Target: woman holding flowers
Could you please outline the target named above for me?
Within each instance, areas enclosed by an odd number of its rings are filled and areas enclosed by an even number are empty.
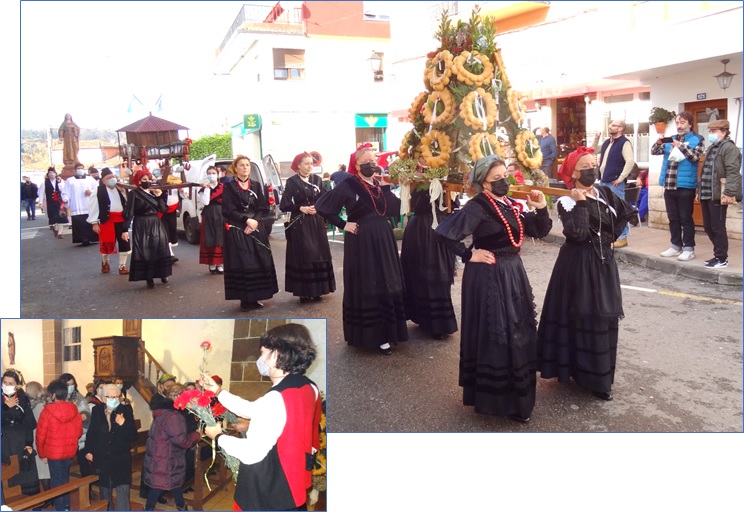
[[[313,161],[312,156],[307,153],[301,153],[295,157],[291,165],[296,174],[288,179],[280,204],[280,210],[291,213],[290,221],[284,233],[287,240],[286,261],[286,277],[285,290],[300,298],[301,303],[321,300],[321,296],[335,291],[336,286],[327,234],[325,219],[317,213],[314,204],[325,191],[320,177],[312,173]]]
[[[443,220],[436,230],[447,246],[465,261],[462,285],[461,338],[459,383],[463,390],[464,405],[474,405],[477,413],[509,417],[520,422],[528,421],[535,402],[537,355],[536,343],[537,327],[534,300],[531,287],[519,254],[525,235],[539,238],[548,234],[552,225],[544,195],[538,191],[532,191],[526,203],[537,210],[524,212],[520,204],[508,198],[509,180],[505,162],[493,154],[476,161],[469,179],[477,194],[461,209]],[[464,245],[461,240],[471,234],[473,241],[472,248]]]
[[[220,424],[205,427],[205,434],[215,441],[216,446],[240,460],[233,510],[304,510],[308,491],[312,484],[312,471],[316,453],[319,449],[319,426],[321,415],[321,395],[317,386],[304,375],[316,356],[316,348],[307,327],[297,324],[286,324],[267,331],[260,339],[260,355],[256,362],[260,374],[269,378],[272,383],[271,389],[262,397],[253,402],[243,399],[224,390],[209,376],[202,374],[201,380],[205,389],[215,392],[220,403],[239,417],[250,418],[250,425],[244,438],[224,436]]]
[[[351,176],[341,182],[331,191],[322,195],[315,204],[315,210],[329,222],[345,232],[343,272],[344,291],[343,298],[343,315],[344,337],[349,345],[380,351],[384,355],[392,355],[391,344],[409,340],[403,301],[404,284],[396,240],[388,217],[399,216],[399,209],[394,211],[397,199],[388,187],[373,177],[379,170],[372,147],[363,147],[352,155],[349,167]],[[338,214],[345,208],[348,216],[344,221]]]
[[[238,155],[228,169],[235,179],[224,184],[222,211],[227,230],[224,237],[223,257],[224,261],[224,278],[225,300],[239,299],[241,310],[246,311],[264,307],[260,300],[272,298],[278,291],[277,278],[267,232],[261,228],[264,221],[273,218],[263,187],[259,182],[250,179],[251,169],[251,160],[246,156]]]
[[[168,399],[159,403],[153,411],[153,421],[150,428],[146,446],[146,453],[143,468],[143,479],[148,488],[145,510],[153,510],[158,499],[162,493],[168,491],[174,496],[177,508],[184,511],[186,507],[181,487],[185,480],[186,470],[185,451],[200,440],[200,432],[187,432],[186,421],[182,414],[174,408],[173,402],[185,389],[183,385],[175,383],[168,390]]]

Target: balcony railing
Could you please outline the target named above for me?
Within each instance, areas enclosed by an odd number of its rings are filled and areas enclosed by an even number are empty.
[[[220,46],[220,52],[224,49],[232,37],[245,23],[270,25],[274,24],[297,25],[301,26],[303,22],[302,12],[302,8],[283,9],[285,10],[276,16],[269,16],[276,7],[268,5],[244,4],[238,14],[228,31]]]

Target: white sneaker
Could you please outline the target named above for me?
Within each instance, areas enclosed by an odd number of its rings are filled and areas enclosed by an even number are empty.
[[[694,251],[690,251],[684,250],[677,258],[678,261],[689,261],[695,258],[695,254]]]
[[[678,256],[683,252],[679,249],[675,249],[674,247],[670,247],[670,248],[660,253],[661,258],[662,257],[671,257]]]

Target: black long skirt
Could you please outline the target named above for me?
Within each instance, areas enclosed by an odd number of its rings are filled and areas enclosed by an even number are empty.
[[[223,265],[224,222],[221,210],[221,204],[210,204],[205,206],[202,212],[202,217],[200,237],[200,242],[199,263],[210,265]]]
[[[73,215],[71,219],[72,229],[72,242],[73,244],[88,242],[98,242],[99,238],[97,234],[92,230],[92,225],[87,222],[87,213],[82,215]]]
[[[298,220],[292,219],[289,227],[285,232],[287,244],[285,274],[285,290],[295,296],[306,297],[316,297],[335,292],[336,286],[327,234],[325,219],[319,215],[302,215]]]
[[[541,378],[558,378],[559,382],[568,382],[572,376],[578,385],[590,391],[601,392],[610,392],[613,383],[616,364],[619,320],[623,315],[619,275],[615,259],[602,263],[590,244],[565,243],[561,248],[547,289],[538,331],[538,353]]]
[[[537,360],[536,339],[537,335],[534,297],[520,256],[498,254],[496,264],[467,263],[464,270],[462,288],[461,340],[459,384],[463,389],[463,401],[465,405],[473,405],[478,413],[501,416],[516,415],[529,418],[535,403],[536,372]]]
[[[135,216],[132,223],[132,252],[129,279],[130,282],[169,277],[172,273],[173,258],[170,253],[167,233],[160,219],[155,214],[150,215]]]
[[[455,255],[440,242],[431,226],[433,216],[415,214],[409,221],[404,232],[401,253],[401,264],[405,283],[404,304],[407,318],[434,335],[450,334],[457,331],[457,322],[451,299],[451,289],[455,263]]]
[[[225,300],[239,300],[251,302],[271,298],[278,290],[277,278],[267,233],[262,230],[254,231],[251,235],[247,235],[240,229],[231,227],[224,235],[224,246],[223,251]]]
[[[344,245],[344,268],[343,272],[344,284],[343,309],[344,338],[349,345],[372,349],[376,349],[386,342],[395,345],[399,342],[409,340],[403,301],[403,281],[397,246],[391,225],[386,218],[374,215],[359,220],[359,235],[346,234]]]

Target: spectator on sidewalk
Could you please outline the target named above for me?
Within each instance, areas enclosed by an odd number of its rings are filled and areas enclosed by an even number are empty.
[[[339,164],[338,170],[332,174],[331,173],[330,179],[333,181],[334,187],[339,185],[339,183],[351,175],[347,171],[347,166],[344,164]]]
[[[540,167],[548,178],[553,178],[552,170],[554,161],[557,156],[557,144],[555,138],[550,133],[550,129],[547,127],[543,127],[541,131],[542,136],[539,140],[540,149],[543,156],[542,164]]]
[[[659,254],[663,257],[676,257],[680,261],[689,261],[695,258],[695,227],[693,217],[693,207],[698,183],[697,176],[698,163],[705,150],[702,136],[692,130],[694,119],[690,112],[682,111],[675,118],[677,133],[670,142],[665,142],[661,135],[651,147],[651,155],[663,155],[663,159],[659,183],[664,189],[664,197],[671,238],[671,247]]]
[[[637,183],[641,188],[639,195],[639,198],[637,206],[640,218],[642,222],[645,221],[648,213],[648,169],[644,169],[639,172],[638,180]]]
[[[600,184],[610,189],[613,194],[624,200],[625,196],[626,179],[633,169],[634,165],[633,148],[631,143],[624,135],[626,124],[624,120],[613,120],[609,126],[609,137],[602,145],[598,159],[600,174]],[[627,237],[630,225],[626,224],[615,244],[615,248],[628,246]]]
[[[35,220],[36,201],[38,197],[38,186],[30,180],[30,176],[23,176],[23,182],[21,185],[21,199],[24,204],[27,217],[27,221]]]
[[[719,119],[710,123],[708,127],[709,132],[708,139],[711,144],[707,150],[699,186],[697,192],[701,204],[704,228],[714,247],[714,257],[705,263],[705,268],[724,268],[728,266],[728,242],[726,226],[727,205],[734,204],[742,199],[742,178],[741,174],[742,156],[740,151],[730,137],[730,126],[728,121],[724,119]]]

